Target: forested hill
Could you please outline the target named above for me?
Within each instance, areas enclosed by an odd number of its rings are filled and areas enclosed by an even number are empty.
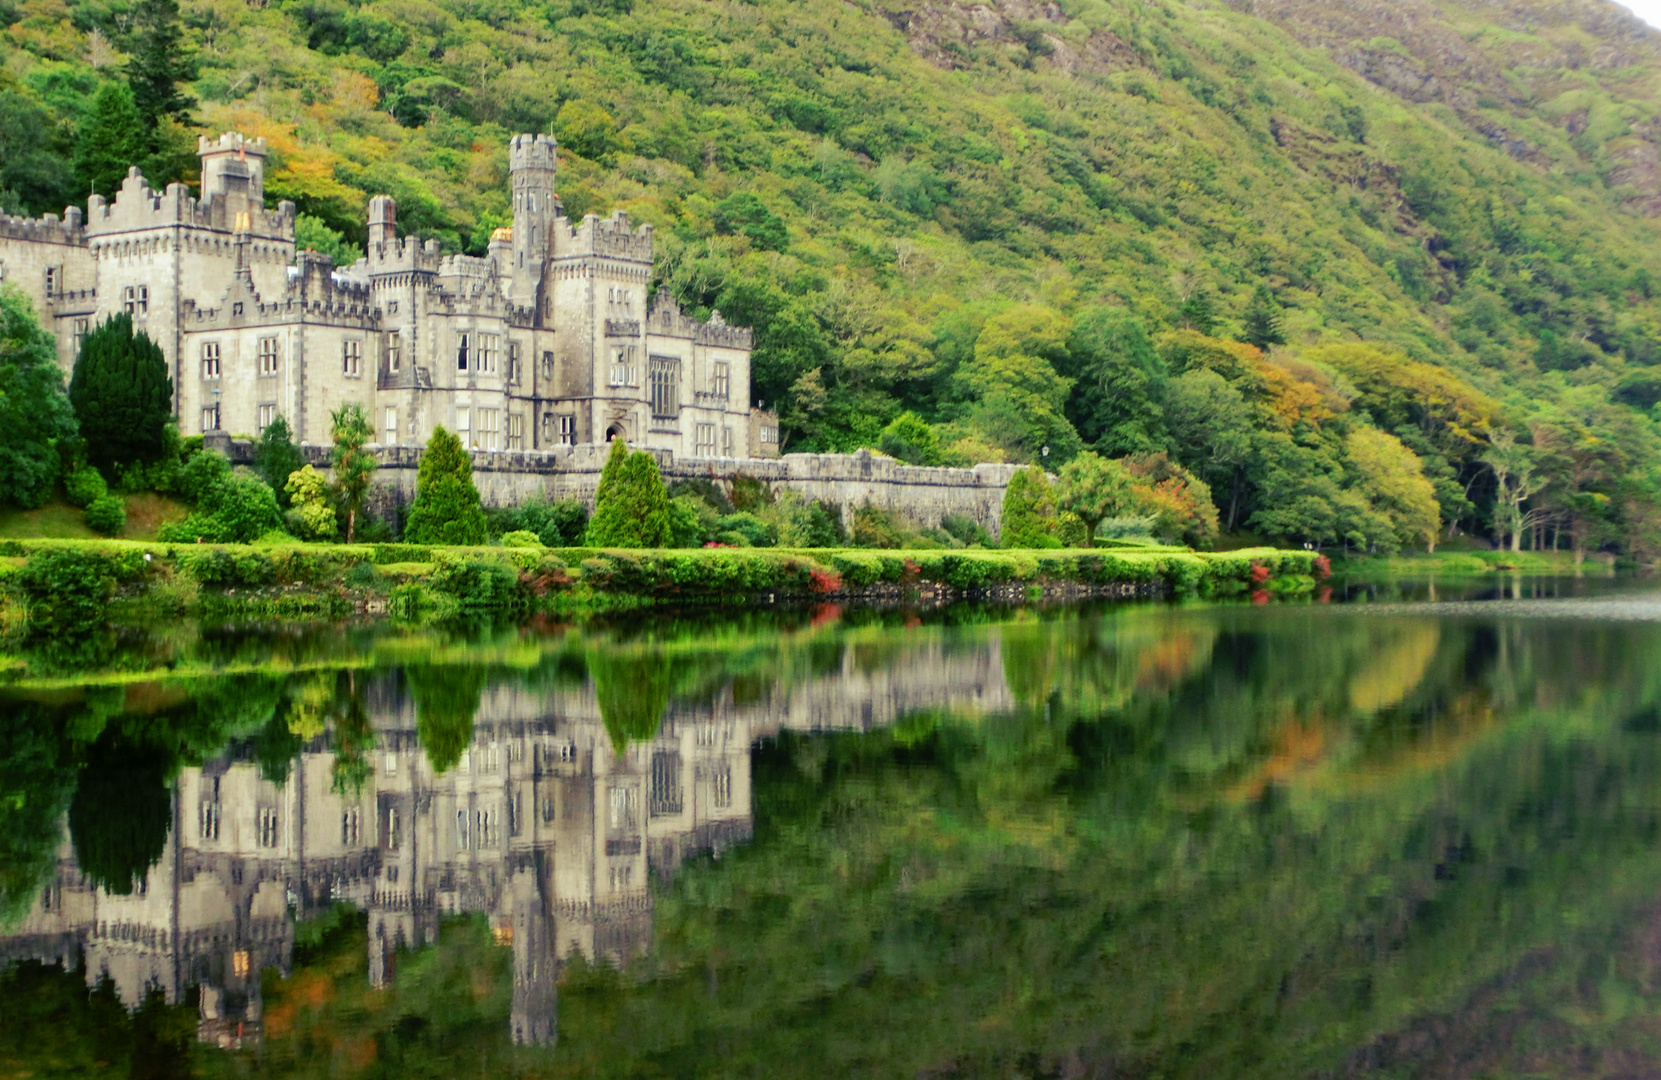
[[[306,240],[345,259],[361,240],[367,194],[393,193],[403,227],[477,253],[508,213],[505,140],[515,131],[553,131],[561,142],[563,202],[572,217],[619,208],[658,227],[660,276],[686,304],[757,328],[755,396],[781,411],[792,450],[877,445],[918,460],[1032,459],[1047,445],[1051,467],[1087,447],[1159,470],[1161,450],[1209,482],[1225,525],[1282,537],[1383,546],[1424,540],[1426,474],[1442,527],[1653,555],[1661,548],[1661,450],[1651,414],[1661,389],[1661,38],[1605,0],[1101,0],[952,2],[911,0],[184,0],[176,42],[167,0],[0,0],[6,63],[0,67],[0,201],[11,212],[43,213],[117,184],[129,156],[143,158],[153,183],[189,175],[195,130],[239,129],[271,141],[270,196],[298,202]]]

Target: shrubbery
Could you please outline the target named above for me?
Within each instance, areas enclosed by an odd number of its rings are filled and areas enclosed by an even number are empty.
[[[632,451],[619,439],[614,441],[596,490],[596,510],[588,525],[586,544],[593,547],[654,548],[668,546],[672,533],[667,490],[661,478],[655,457],[643,451]]]
[[[76,633],[95,627],[104,621],[110,597],[116,583],[116,566],[100,555],[68,548],[42,550],[30,557],[15,580],[26,602],[31,629],[53,633]]]
[[[106,494],[95,499],[85,507],[84,519],[88,527],[99,533],[112,536],[121,532],[126,526],[125,502],[118,496]]]
[[[73,506],[84,508],[108,494],[108,486],[102,474],[90,465],[83,465],[65,476],[64,484],[67,501]]]
[[[487,535],[487,524],[472,477],[471,461],[458,436],[441,426],[436,427],[421,458],[418,471],[416,497],[404,529],[404,540],[414,543],[469,545],[483,544]]]

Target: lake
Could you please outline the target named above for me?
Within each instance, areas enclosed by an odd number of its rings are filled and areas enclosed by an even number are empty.
[[[956,606],[927,611],[826,606],[470,630],[172,625],[23,648],[0,698],[0,1076],[1143,1077],[1651,1076],[1661,1072],[1661,599],[1648,583],[1513,580],[1464,585],[1350,583],[1303,603]]]

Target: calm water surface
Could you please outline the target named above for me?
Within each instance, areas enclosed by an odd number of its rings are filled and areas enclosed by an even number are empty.
[[[459,631],[175,626],[79,642],[26,642],[0,694],[0,1076],[611,1077],[1632,1077],[1661,1075],[1661,595],[1653,585],[1520,580],[1469,586],[1343,584],[1323,603],[869,612],[835,607],[588,626]]]

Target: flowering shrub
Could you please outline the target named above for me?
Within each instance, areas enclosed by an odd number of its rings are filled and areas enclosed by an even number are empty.
[[[1255,586],[1259,586],[1268,581],[1271,575],[1270,569],[1258,560],[1251,563],[1250,576],[1251,583]]]
[[[816,594],[830,594],[839,592],[842,588],[842,578],[834,571],[815,566],[810,569],[811,591]]]

